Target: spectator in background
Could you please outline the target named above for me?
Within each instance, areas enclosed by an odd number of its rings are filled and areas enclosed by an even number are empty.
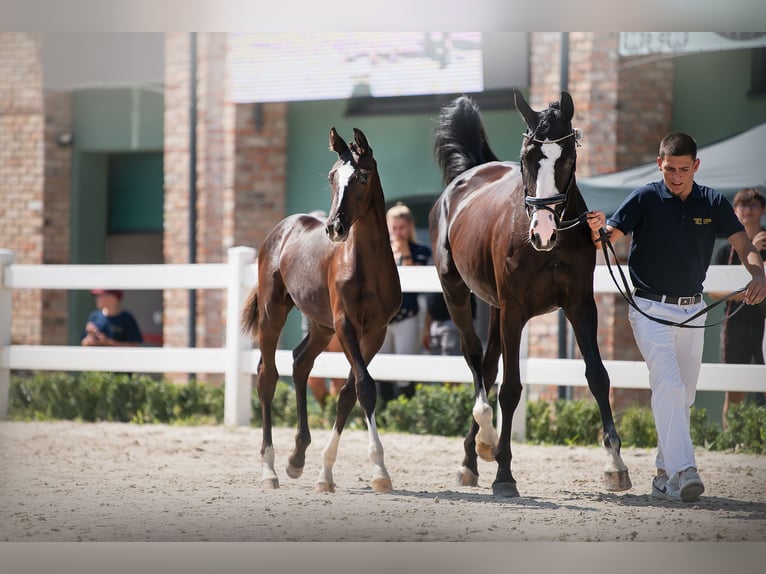
[[[430,264],[431,248],[416,241],[414,216],[409,208],[401,202],[398,202],[388,210],[386,216],[393,256],[398,266],[424,265]],[[390,321],[385,339],[379,353],[390,354],[420,354],[420,338],[418,293],[403,292],[401,308]],[[379,393],[384,404],[399,394],[412,397],[414,393],[415,383],[402,381],[392,382],[383,381],[378,383]]]
[[[422,338],[423,347],[432,355],[462,355],[460,333],[451,318],[442,292],[431,292],[426,295],[426,310]],[[471,293],[471,301],[472,319],[476,318],[476,304],[475,295]]]
[[[136,321],[131,313],[120,308],[123,295],[123,290],[97,289],[90,291],[95,297],[96,310],[92,311],[87,320],[81,339],[81,346],[137,346],[143,342],[143,337]]]
[[[725,320],[721,329],[721,337],[720,354],[722,362],[733,364],[764,364],[764,353],[763,349],[765,313],[766,304],[755,305],[744,305],[733,316],[732,313],[741,306],[744,294],[739,294],[726,301]],[[757,188],[746,188],[737,192],[732,201],[735,214],[744,227],[748,238],[759,252],[762,258],[766,259],[766,231],[760,223],[766,208],[766,198]],[[728,242],[716,251],[713,263],[717,265],[742,265],[738,255]],[[747,393],[736,391],[726,391],[723,408],[723,427],[728,428],[727,413],[730,405],[742,403],[746,399]],[[709,294],[714,298],[719,298],[727,294],[718,292]],[[763,394],[759,394],[756,398],[763,402]]]

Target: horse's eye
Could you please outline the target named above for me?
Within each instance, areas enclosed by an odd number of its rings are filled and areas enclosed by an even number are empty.
[[[328,182],[331,183],[332,183],[332,173],[329,173],[327,177]]]

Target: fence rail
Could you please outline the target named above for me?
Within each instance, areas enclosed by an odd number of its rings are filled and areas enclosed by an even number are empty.
[[[15,265],[13,252],[0,249],[0,418],[7,416],[10,374],[11,370],[98,371],[158,373],[219,373],[224,375],[224,425],[248,425],[251,417],[251,381],[261,355],[239,328],[239,312],[246,296],[255,279],[254,250],[246,246],[229,249],[227,263],[213,264],[135,265]],[[96,347],[11,345],[12,291],[16,289],[90,289],[93,285],[124,289],[223,289],[227,292],[226,341],[222,348],[100,348]],[[369,366],[372,377],[382,381],[394,380],[472,382],[469,370],[462,357],[378,354]],[[525,390],[530,385],[586,386],[584,362],[577,359],[547,359],[528,356],[526,335],[523,339],[521,370]],[[704,363],[700,374],[698,390],[766,392],[766,366]],[[648,372],[643,361],[604,360],[613,388],[648,389]],[[731,291],[745,284],[750,277],[742,267],[711,266],[705,285],[705,291]],[[400,277],[403,291],[428,292],[441,290],[434,267],[400,267]],[[349,367],[343,354],[326,352],[317,357],[312,375],[339,378],[348,375]],[[605,266],[597,266],[594,278],[594,291],[615,294],[617,290]],[[276,360],[280,376],[290,376],[292,371],[292,350],[278,350]],[[513,433],[519,441],[525,436],[524,417],[514,417]]]

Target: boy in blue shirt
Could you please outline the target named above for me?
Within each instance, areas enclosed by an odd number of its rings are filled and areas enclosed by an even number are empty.
[[[628,263],[636,303],[642,311],[629,308],[629,318],[637,345],[648,366],[652,409],[658,436],[658,446],[656,460],[657,474],[653,481],[652,494],[660,498],[689,502],[696,501],[705,489],[697,470],[690,432],[690,408],[694,401],[704,342],[704,333],[702,328],[682,328],[656,322],[643,314],[676,323],[681,322],[705,308],[702,296],[703,284],[712,256],[716,236],[721,235],[727,238],[752,277],[745,290],[744,302],[754,306],[766,298],[766,280],[761,257],[750,241],[731,204],[723,195],[693,181],[700,163],[695,140],[685,133],[672,133],[661,140],[657,162],[664,179],[634,190],[607,222],[603,212],[594,211],[587,216],[594,243],[600,248],[600,230],[605,229],[613,242],[632,232]],[[703,314],[691,324],[703,325],[706,318]]]

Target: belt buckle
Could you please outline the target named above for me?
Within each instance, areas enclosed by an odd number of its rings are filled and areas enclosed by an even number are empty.
[[[679,297],[678,302],[679,305],[685,306],[694,304],[695,300],[695,296],[687,297],[689,296],[685,297]]]

